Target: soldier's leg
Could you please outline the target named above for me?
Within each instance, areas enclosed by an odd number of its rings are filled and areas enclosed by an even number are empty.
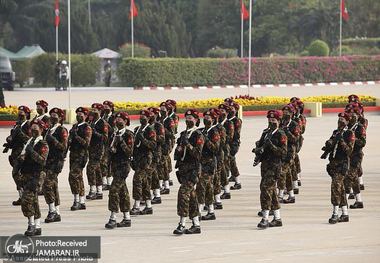
[[[224,191],[223,196],[222,194],[221,199],[231,199],[230,189],[228,176],[230,172],[230,167],[229,156],[225,156],[224,164],[222,169],[221,178],[221,183],[223,187]]]
[[[338,172],[334,172],[332,176],[331,189],[331,202],[333,206],[333,214],[331,218],[329,219],[329,223],[334,224],[340,221],[340,219],[338,216],[338,212],[340,206],[342,209],[342,216],[347,217],[348,219],[348,214],[347,203],[345,195],[344,184],[344,176]]]
[[[199,213],[201,214],[202,210],[203,211],[206,201],[205,195],[206,193],[206,188],[207,174],[206,174],[202,171],[200,175],[199,181],[196,186],[196,190],[197,198],[199,205]]]
[[[213,180],[214,175],[212,174],[207,174],[206,172],[205,177],[205,204],[206,204],[208,208],[208,212],[207,215],[201,217],[202,220],[215,220],[216,218],[214,210],[214,203],[213,205],[214,199]]]
[[[358,168],[358,179],[360,187],[360,190],[364,190],[365,188],[363,179],[363,175],[362,162],[363,157],[362,155],[359,161]]]
[[[58,191],[57,174],[50,170],[46,170],[46,177],[44,181],[43,188],[44,197],[47,204],[48,204],[49,210],[48,214],[45,220],[46,223],[55,222],[57,222],[62,221],[56,208],[59,206],[59,196]]]
[[[269,217],[269,211],[271,210],[272,206],[272,193],[273,195],[272,189],[272,185],[276,185],[276,180],[267,174],[266,175],[262,175],[260,185],[260,201],[262,213],[262,219],[258,225],[259,228],[265,228],[269,227],[269,221],[268,223]]]
[[[73,205],[71,208],[72,211],[78,210],[82,210],[86,209],[85,203],[83,173],[83,171],[82,164],[75,160],[70,160],[69,185],[70,184],[71,191],[74,197],[74,200]]]
[[[288,163],[285,163],[285,182],[287,191],[289,195],[289,198],[284,200],[283,199],[284,204],[293,203],[295,203],[295,197],[293,188],[292,173],[292,162]]]
[[[151,197],[151,190],[152,174],[153,170],[150,168],[148,168],[143,171],[143,174],[144,172],[142,183],[142,201],[143,199],[146,203],[146,206],[142,212],[140,213],[143,214],[152,214],[153,212]]]
[[[286,173],[287,173],[286,169],[286,165],[283,163],[281,168],[281,172],[279,177],[277,181],[277,185],[279,192],[278,196],[281,203],[283,202],[285,189],[286,185]]]
[[[297,170],[297,161],[299,164],[299,158],[297,153],[296,156],[292,163],[290,168],[292,179],[293,189],[295,194],[299,194],[299,178],[298,174],[299,174]]]
[[[269,191],[271,195],[271,209],[273,212],[274,217],[272,221],[269,223],[269,227],[281,227],[282,225],[282,221],[280,213],[280,204],[278,199],[276,185],[272,183],[271,186],[270,188],[269,186]]]
[[[241,185],[239,176],[240,174],[237,165],[236,161],[236,157],[235,156],[231,156],[230,163],[231,176],[234,178],[235,184],[229,189],[233,190],[237,190],[241,189]]]
[[[295,168],[295,173],[297,174],[295,174],[293,179],[295,179],[297,176],[297,186],[301,186],[301,167],[299,155],[297,152],[295,158],[294,162]]]
[[[351,182],[350,186],[352,187],[353,192],[355,196],[355,203],[352,205],[350,205],[350,209],[359,209],[364,208],[360,190],[359,178],[358,177],[360,167],[350,167],[350,171],[349,175],[350,175]],[[346,192],[347,194],[347,189]]]
[[[131,225],[130,209],[131,207],[130,202],[130,198],[129,193],[125,180],[123,180],[122,185],[122,186],[119,191],[120,205],[120,209],[123,214],[123,220],[119,223],[116,225],[119,227],[130,227]]]
[[[163,156],[164,160],[164,179],[163,177],[164,183],[164,188],[161,194],[169,194],[170,192],[170,181],[169,183],[170,177],[170,173],[172,169],[171,164],[171,159],[170,155],[165,155]]]
[[[159,164],[154,164],[152,167],[152,174],[150,175],[152,179],[151,180],[151,189],[153,192],[154,198],[152,199],[152,203],[155,204],[159,204],[161,203],[160,188],[161,188],[160,183],[160,175],[162,172],[162,170]]]
[[[18,169],[13,169],[12,172],[12,176],[14,181],[16,185],[16,186],[19,196],[18,200],[12,202],[12,205],[17,206],[21,205],[21,199],[23,192],[23,179],[22,175],[19,171]]]
[[[33,191],[29,189],[25,189],[21,201],[21,206],[24,216],[28,218],[28,228],[25,234],[29,236],[40,235],[41,233],[40,218],[41,216],[39,208],[37,191]]]
[[[88,184],[90,186],[90,190],[88,196],[87,194],[86,199],[95,200],[96,198],[96,167],[97,165],[94,159],[90,157],[89,161],[86,168],[86,172],[87,176]]]
[[[101,161],[98,161],[96,166],[95,167],[96,191],[96,199],[103,199],[103,194],[102,189],[103,191],[102,173],[100,162]]]
[[[221,198],[221,176],[223,164],[223,162],[219,162],[218,165],[218,167],[213,179],[213,189],[215,201],[214,208],[217,209],[221,209],[223,208]]]
[[[133,185],[132,192],[132,196],[134,200],[134,204],[131,214],[135,215],[140,213],[140,203],[143,198],[143,175],[144,177],[143,171],[139,168],[138,167],[135,171],[133,178]]]
[[[119,211],[119,207],[120,201],[119,191],[122,186],[120,180],[115,180],[112,184],[110,189],[109,190],[108,210],[111,212],[109,221],[105,224],[105,228],[112,229],[116,227],[117,226],[116,219],[116,215]]]

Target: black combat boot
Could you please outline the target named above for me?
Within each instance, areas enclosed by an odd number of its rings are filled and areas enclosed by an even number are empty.
[[[39,226],[39,228],[35,228],[35,236],[40,236],[42,234],[42,230]]]
[[[357,201],[352,205],[350,205],[350,209],[360,209],[364,208],[363,202],[359,202]]]
[[[295,197],[288,197],[288,199],[283,199],[283,203],[286,204],[290,204],[295,203]]]
[[[153,209],[151,206],[150,208],[146,207],[141,211],[140,210],[140,215],[146,215],[153,214]]]
[[[110,190],[110,186],[106,184],[103,184],[102,186],[102,190],[105,191],[106,191]]]
[[[355,199],[355,194],[354,193],[350,193],[348,197],[348,199]]]
[[[170,194],[170,189],[164,188],[160,190],[160,193],[161,195]]]
[[[15,206],[20,206],[21,204],[21,198],[20,198],[17,200],[12,202],[12,205]]]
[[[180,223],[179,223],[177,228],[173,231],[173,234],[177,235],[181,235],[184,234],[185,230],[185,226],[184,226]]]
[[[215,202],[214,204],[214,208],[218,210],[219,210],[223,209],[223,204],[220,202]]]
[[[90,200],[94,200],[97,199],[97,194],[95,192],[91,192],[91,190],[87,196],[86,194],[86,199]]]
[[[206,215],[201,217],[202,222],[203,221],[212,220],[216,220],[216,218],[215,213],[207,213]]]
[[[299,181],[297,182],[299,187],[303,186],[302,185],[301,180],[297,180]]]
[[[24,234],[26,236],[35,236],[36,234],[36,229],[35,225],[28,225],[28,227]]]
[[[117,225],[116,220],[109,219],[108,223],[105,224],[105,228],[110,229],[114,229]]]
[[[269,223],[269,227],[281,227],[282,225],[282,220],[280,219],[274,219]]]
[[[201,233],[201,229],[200,226],[197,226],[193,224],[189,229],[186,229],[184,233],[187,234],[199,234]]]
[[[296,193],[298,195],[299,194],[299,190],[300,189],[297,188],[293,189],[295,195]]]
[[[257,226],[257,227],[261,229],[265,229],[269,227],[269,223],[268,220],[267,220],[263,218],[259,223]]]
[[[45,223],[60,222],[61,220],[61,216],[58,214],[56,213],[58,212],[49,212],[45,220]]]
[[[334,213],[329,220],[329,223],[332,224],[336,224],[339,220],[339,219],[338,215],[334,215]]]
[[[240,190],[242,188],[241,183],[235,183],[234,185],[230,187],[230,190]]]
[[[341,215],[338,220],[338,222],[349,222],[349,216],[347,215]]]
[[[154,197],[151,202],[153,204],[161,204],[162,202],[161,197]]]
[[[234,176],[230,176],[228,179],[228,182],[235,182],[235,177]]]
[[[360,184],[360,190],[365,190],[365,188],[364,184]]]
[[[223,193],[220,198],[223,199],[231,199],[231,194],[229,193]]]
[[[71,207],[71,211],[73,211],[80,210],[80,206],[79,202],[74,202],[72,206]]]
[[[140,209],[135,207],[134,206],[130,212],[131,215],[140,215]]]
[[[131,227],[131,220],[125,219],[124,219],[119,223],[117,223],[117,227]]]
[[[170,178],[169,181],[169,186],[173,186],[173,182]]]

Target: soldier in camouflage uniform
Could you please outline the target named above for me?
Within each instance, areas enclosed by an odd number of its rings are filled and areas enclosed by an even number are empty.
[[[176,172],[177,178],[180,184],[177,201],[177,213],[180,218],[180,221],[177,228],[172,233],[178,235],[185,234],[196,234],[201,233],[199,218],[198,203],[195,188],[201,173],[201,158],[204,141],[204,137],[201,132],[197,128],[199,125],[199,113],[195,110],[188,110],[185,112],[186,124],[186,130],[180,133],[180,137],[177,141],[177,145],[175,149],[174,158],[176,162],[175,166],[178,170]],[[186,220],[187,216],[191,219],[193,224],[191,228],[186,229]]]
[[[198,183],[196,189],[200,212],[202,211],[205,205],[208,207],[208,211],[207,215],[201,217],[202,220],[215,220],[216,218],[214,211],[214,196],[213,181],[216,173],[217,167],[217,156],[220,146],[220,136],[217,128],[216,127],[218,115],[213,111],[209,110],[203,113],[204,119],[203,119],[205,127],[199,129],[202,133],[204,137],[204,145],[202,150],[201,163],[201,175]]]
[[[353,94],[349,96],[348,97],[348,102],[351,103],[358,103],[360,111],[360,113],[358,117],[358,121],[367,131],[368,124],[368,120],[365,118],[364,113],[364,108],[360,101],[360,99],[357,95]],[[362,161],[362,157],[358,162],[359,171],[358,172],[359,180],[360,190],[364,190],[365,188],[363,180],[363,176]]]
[[[110,163],[109,159],[110,149],[110,139],[114,132],[116,127],[115,126],[114,108],[114,104],[110,101],[104,101],[103,104],[104,109],[103,110],[102,118],[106,123],[108,126],[108,138],[104,143],[104,153],[101,162],[102,179],[103,187],[103,191],[108,190],[109,190],[112,183],[112,175],[110,172]]]
[[[63,110],[58,108],[54,108],[49,111],[50,119],[50,126],[47,130],[45,137],[49,147],[49,154],[47,158],[45,167],[46,177],[43,184],[43,191],[46,203],[48,204],[49,210],[45,223],[57,222],[61,221],[61,218],[59,209],[60,201],[58,187],[58,176],[61,172],[63,168],[65,159],[66,157],[68,141],[68,131],[63,125],[64,118],[65,118]]]
[[[175,121],[169,117],[169,112],[173,110],[173,106],[169,103],[163,101],[160,105],[160,113],[161,117],[160,120],[164,127],[165,131],[165,141],[162,146],[162,162],[159,167],[159,169],[163,175],[163,186],[160,193],[163,194],[170,194],[170,181],[169,183],[171,168],[171,159],[170,154],[174,148],[175,140]],[[162,183],[159,184],[162,185]]]
[[[173,106],[171,107],[173,108],[169,108],[168,113],[169,118],[171,118],[174,122],[174,135],[176,135],[178,133],[179,117],[176,113],[177,112],[176,101],[171,99],[166,100],[166,104],[167,103]],[[172,167],[171,158],[168,158],[168,163],[167,165],[169,169],[169,175],[172,171]],[[170,178],[169,180],[169,185],[172,186],[173,184],[173,182]],[[173,146],[174,144],[176,142],[173,142]]]
[[[227,102],[230,107],[230,111],[228,113],[228,119],[233,123],[234,127],[234,133],[233,138],[230,144],[230,168],[231,176],[229,179],[230,182],[235,182],[235,184],[229,189],[233,190],[237,190],[241,189],[241,185],[239,176],[240,174],[237,166],[236,159],[236,154],[238,153],[240,146],[240,134],[242,125],[242,121],[238,116],[237,117],[240,106],[236,103],[232,101],[228,102],[228,99]]]
[[[355,133],[355,141],[352,153],[350,157],[350,161],[349,170],[347,175],[344,180],[346,194],[349,199],[357,199],[353,205],[350,205],[350,209],[359,209],[364,207],[360,191],[360,186],[358,177],[360,173],[361,169],[360,165],[363,157],[363,149],[366,144],[366,130],[362,124],[358,120],[360,113],[360,109],[358,103],[354,103],[349,104],[346,108],[345,112],[349,114],[350,118],[348,126],[348,129]],[[349,191],[353,190],[352,195]]]
[[[3,153],[7,153],[11,148],[11,153],[9,157],[8,157],[10,165],[13,167],[12,176],[15,182],[19,195],[19,199],[11,203],[15,206],[21,205],[21,198],[23,190],[22,187],[22,177],[19,171],[17,160],[21,153],[26,143],[30,137],[30,116],[31,110],[26,106],[18,106],[18,115],[17,120],[15,125],[12,129],[9,136],[6,138],[6,142],[3,146],[4,148]]]
[[[229,184],[228,177],[230,170],[230,159],[232,158],[230,154],[230,146],[232,142],[234,135],[234,126],[232,122],[227,118],[227,113],[232,110],[230,106],[226,104],[222,104],[218,106],[220,113],[218,121],[220,125],[224,127],[226,134],[225,144],[221,146],[224,152],[223,165],[221,168],[221,184],[225,192],[219,197],[222,199],[231,199],[230,188]]]
[[[346,130],[350,117],[347,113],[339,113],[338,127],[333,133],[329,140],[326,141],[325,145],[322,149],[325,153],[320,157],[323,159],[329,157],[329,162],[326,169],[332,180],[331,185],[331,202],[333,206],[333,212],[332,216],[329,220],[330,225],[339,222],[348,222],[349,220],[347,202],[344,186],[344,179],[347,175],[349,170],[349,163],[355,141],[355,133],[351,130]],[[342,210],[342,214],[339,218],[338,211],[340,207]]]
[[[153,152],[156,147],[156,133],[153,125],[149,125],[148,121],[153,115],[153,113],[147,110],[142,110],[140,113],[140,126],[136,127],[134,131],[135,141],[133,155],[132,167],[135,171],[133,179],[133,199],[135,200],[133,209],[131,211],[131,215],[140,215],[153,214],[153,210],[151,200],[151,178],[152,172]],[[146,206],[144,210],[140,211],[140,202],[145,200]]]
[[[280,124],[280,128],[284,131],[287,137],[287,153],[282,161],[281,174],[279,179],[277,183],[279,190],[279,202],[284,204],[295,203],[295,197],[293,189],[293,185],[292,170],[294,167],[294,163],[296,152],[296,148],[299,141],[300,132],[300,128],[297,122],[292,119],[295,112],[295,109],[292,104],[287,104],[282,109],[282,119]],[[284,193],[285,187],[289,195],[288,199],[284,199]]]
[[[38,200],[38,191],[40,187],[39,185],[41,173],[45,166],[49,151],[49,148],[47,143],[42,136],[43,131],[47,128],[45,123],[40,120],[34,120],[31,125],[31,134],[32,136],[26,144],[19,157],[20,167],[20,171],[23,177],[23,194],[21,200],[21,206],[24,216],[28,218],[28,227],[25,233],[26,236],[30,236],[41,235],[41,230],[40,219],[41,215]]]
[[[88,118],[88,122],[92,129],[92,136],[90,145],[88,149],[89,155],[89,161],[86,170],[86,172],[90,189],[89,193],[85,198],[90,200],[103,199],[102,187],[103,187],[101,166],[100,165],[104,152],[106,143],[108,142],[108,124],[100,117],[103,110],[103,105],[99,103],[93,103]]]
[[[126,183],[126,179],[130,171],[130,163],[133,152],[134,138],[132,131],[128,130],[127,128],[130,124],[130,120],[128,114],[125,112],[120,112],[115,115],[115,119],[117,131],[111,139],[110,150],[111,171],[114,176],[109,193],[108,209],[111,213],[109,221],[105,226],[106,228],[111,229],[118,227],[131,227],[130,208],[130,198],[128,189]],[[116,215],[120,210],[123,214],[123,220],[119,223],[116,222]]]
[[[71,208],[72,211],[81,210],[86,210],[85,201],[85,192],[83,178],[83,170],[87,164],[88,158],[88,147],[89,147],[92,135],[92,130],[90,126],[85,121],[88,114],[88,108],[80,107],[75,110],[77,115],[76,117],[77,123],[73,125],[73,126],[69,133],[69,145],[70,153],[69,160],[70,164],[69,181],[71,191],[74,196],[74,202]]]
[[[287,148],[287,137],[283,130],[280,129],[280,111],[270,110],[267,115],[269,127],[263,131],[262,135],[259,141],[256,142],[256,147],[254,151],[256,155],[254,166],[261,162],[261,171],[260,194],[261,210],[262,219],[258,225],[258,228],[264,229],[268,227],[278,227],[282,226],[282,221],[280,215],[280,206],[276,190],[276,182],[280,176],[283,158],[286,156]],[[274,219],[270,222],[268,221],[270,209],[274,212]]]
[[[294,163],[291,170],[292,174],[293,184],[293,188],[294,194],[299,194],[299,186],[301,186],[301,167],[300,162],[299,153],[303,145],[304,138],[303,135],[306,129],[306,117],[303,113],[304,109],[304,105],[302,101],[298,98],[297,97],[293,97],[290,101],[296,110],[296,112],[293,117],[293,120],[297,123],[300,128],[300,133],[299,137],[298,142],[296,145],[296,153],[294,161]]]
[[[37,115],[32,119],[35,120],[41,120],[46,123],[49,123],[48,105],[48,104],[46,101],[42,100],[38,100],[37,102],[36,100],[36,105]]]
[[[153,126],[156,133],[156,146],[153,151],[152,170],[152,175],[150,176],[151,180],[151,190],[153,191],[153,195],[152,204],[161,204],[162,201],[160,193],[163,180],[164,176],[163,166],[164,160],[162,156],[162,149],[164,145],[165,141],[165,129],[163,123],[159,122],[160,114],[160,108],[151,107],[147,109],[153,113],[153,114],[149,121],[149,125]]]

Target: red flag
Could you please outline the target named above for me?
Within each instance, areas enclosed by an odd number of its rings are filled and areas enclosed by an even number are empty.
[[[341,5],[341,11],[342,19],[346,21],[346,23],[349,19],[349,14],[347,8],[345,6],[345,0],[342,0]]]
[[[135,4],[135,0],[131,0],[130,10],[129,19],[131,19],[131,17],[137,17],[138,15],[138,10],[136,5]]]
[[[246,8],[245,3],[244,5],[243,0],[241,0],[241,14],[243,18],[243,20],[248,20],[249,18],[249,13],[247,9]]]
[[[59,9],[59,0],[55,0],[55,27],[58,27],[60,22]]]

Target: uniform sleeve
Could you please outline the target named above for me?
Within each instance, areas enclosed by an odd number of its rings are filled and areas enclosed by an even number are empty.
[[[99,131],[96,127],[96,125],[93,129],[93,136],[98,139],[103,141],[107,141],[108,139],[108,124],[106,122],[102,121],[100,126]]]
[[[19,128],[19,132],[17,134],[19,140],[24,144],[30,139],[30,126],[28,122],[27,124],[25,124],[24,128]]]
[[[156,134],[155,130],[151,128],[150,127],[146,134],[148,136],[141,136],[141,143],[146,147],[151,150],[153,150],[155,149],[157,144],[156,137],[157,137]]]
[[[120,146],[123,151],[127,156],[131,156],[133,155],[134,141],[134,137],[132,133],[128,133],[128,134],[125,139],[121,141]]]
[[[240,120],[239,117],[234,125],[234,137],[233,137],[235,141],[236,141],[240,140],[240,136],[242,124],[241,118]]]
[[[363,148],[366,144],[366,128],[365,130],[364,126],[360,126],[359,130],[355,139],[355,145],[357,145],[359,147]]]
[[[31,158],[36,162],[41,165],[45,165],[48,156],[49,150],[48,144],[44,141],[41,142],[42,145],[39,151],[38,152],[33,149],[32,150],[30,154]]]
[[[206,141],[204,147],[207,147],[211,152],[215,154],[218,152],[220,144],[220,136],[219,132],[215,129],[212,129],[212,132],[210,136]]]
[[[227,123],[226,134],[227,134],[226,141],[227,143],[231,143],[234,137],[234,134],[235,130],[234,125],[230,122]]]
[[[187,153],[188,153],[194,158],[198,160],[200,160],[205,141],[204,138],[204,136],[199,132],[198,134],[197,132],[197,137],[195,143],[195,145],[193,145],[189,143],[186,147]]]
[[[161,124],[160,123],[159,128],[156,133],[156,139],[157,143],[162,144],[165,142],[165,129],[163,125]]]
[[[355,141],[355,134],[351,131],[347,131],[345,135],[344,133],[344,138],[339,141],[339,144],[346,155],[350,156],[353,150],[354,145]]]
[[[62,127],[59,132],[59,138],[61,139],[57,140],[54,136],[51,136],[53,141],[54,146],[58,149],[62,151],[65,151],[67,149],[68,139],[68,134],[66,129]]]
[[[299,138],[301,131],[300,132],[300,127],[295,121],[291,128],[289,130],[288,128],[285,132],[288,138],[288,143],[295,144],[298,142],[298,138]]]
[[[275,156],[280,157],[282,157],[286,155],[287,151],[287,135],[286,137],[285,133],[281,132],[278,136],[279,137],[277,142],[275,143],[274,144],[271,139],[270,141],[271,142],[267,144],[269,148]]]

